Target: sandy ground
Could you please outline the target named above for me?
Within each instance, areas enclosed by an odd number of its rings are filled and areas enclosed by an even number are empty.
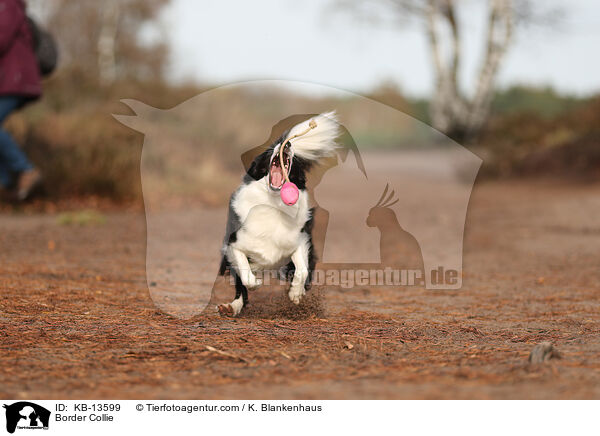
[[[464,278],[461,290],[435,291],[414,287],[396,290],[364,286],[344,290],[317,287],[299,308],[291,307],[277,291],[251,294],[252,304],[239,319],[221,318],[211,311],[187,320],[176,319],[156,309],[145,283],[145,219],[142,213],[109,212],[104,224],[81,226],[60,224],[55,215],[0,214],[0,398],[45,399],[74,398],[198,398],[372,399],[401,398],[600,398],[600,300],[598,254],[600,243],[600,187],[524,181],[478,183],[474,189],[467,220],[464,248]],[[527,359],[532,346],[543,341],[552,341],[563,357],[542,365],[530,366]],[[222,287],[215,299],[227,299],[230,291]]]

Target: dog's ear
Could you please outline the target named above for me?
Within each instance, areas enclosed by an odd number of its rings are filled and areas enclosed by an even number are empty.
[[[259,180],[267,175],[271,154],[272,156],[273,149],[268,149],[255,158],[247,172],[247,174],[255,180]]]
[[[306,189],[306,173],[310,170],[311,166],[311,162],[305,160],[301,158],[294,156],[293,161],[289,175],[290,180],[296,185],[298,189],[302,190]]]

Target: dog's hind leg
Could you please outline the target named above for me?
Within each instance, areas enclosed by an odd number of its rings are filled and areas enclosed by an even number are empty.
[[[242,282],[239,276],[232,272],[235,277],[235,282],[236,292],[235,299],[231,303],[219,305],[217,308],[221,316],[231,316],[235,317],[240,313],[244,306],[248,304],[248,291],[246,287]]]
[[[307,279],[309,275],[309,246],[310,242],[307,237],[306,240],[301,243],[291,256],[295,269],[288,295],[291,301],[295,304],[299,304],[305,293]]]

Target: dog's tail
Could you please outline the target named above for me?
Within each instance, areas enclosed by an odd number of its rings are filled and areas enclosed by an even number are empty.
[[[291,140],[293,150],[295,155],[301,158],[312,161],[333,155],[338,146],[336,140],[340,134],[339,124],[336,118],[335,110],[311,118],[293,127],[286,137],[291,138],[295,135],[302,135]],[[316,123],[316,127],[310,129],[311,122]]]

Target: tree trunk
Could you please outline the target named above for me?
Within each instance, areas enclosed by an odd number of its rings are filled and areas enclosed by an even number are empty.
[[[475,93],[472,99],[468,99],[460,90],[458,82],[458,72],[460,68],[462,53],[460,47],[460,36],[455,9],[455,0],[429,0],[423,11],[425,20],[425,25],[435,75],[435,89],[430,106],[430,114],[433,127],[459,141],[472,139],[478,134],[488,117],[497,73],[500,64],[512,37],[513,19],[512,0],[490,0],[490,9],[486,50],[477,84]],[[447,26],[451,34],[450,55],[445,63],[441,54],[439,30],[439,21]]]
[[[101,24],[97,47],[98,51],[98,58],[99,78],[100,84],[106,86],[112,84],[116,79],[117,74],[116,61],[116,42],[118,31],[118,26],[120,15],[120,7],[119,0],[104,0]]]
[[[500,64],[512,39],[513,29],[513,13],[511,0],[491,0],[486,51],[486,53],[480,73],[476,92],[471,104],[470,113],[467,124],[467,129],[471,135],[476,135],[480,131],[488,117],[493,96],[495,82]]]

